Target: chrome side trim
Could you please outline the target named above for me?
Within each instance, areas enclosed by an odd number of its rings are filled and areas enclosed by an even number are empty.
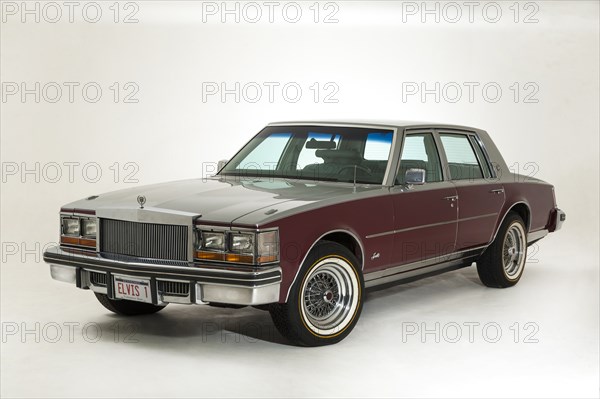
[[[473,220],[495,216],[499,215],[496,213],[490,213],[488,214],[480,215],[466,218],[462,218],[455,221],[451,221],[441,222],[424,225],[415,226],[407,228],[389,231],[368,235],[364,238],[370,239],[368,238],[374,238],[383,236],[393,234],[425,228],[434,227],[442,225]]]
[[[542,229],[534,232],[531,232],[527,234],[527,243],[529,244],[539,240],[545,237],[550,232],[546,229]]]
[[[480,215],[464,218],[458,219],[458,222],[461,222],[474,220],[483,218],[496,217],[498,216],[498,213],[494,212],[495,213],[490,213],[482,215]]]
[[[395,234],[403,232],[426,228],[434,227],[449,224],[456,223],[456,220],[451,220],[453,221],[448,221],[435,223],[424,225],[415,226],[407,228],[389,231],[367,235],[365,238],[369,239],[383,236],[388,235]]]
[[[460,259],[444,262],[418,268],[403,272],[381,277],[367,281],[365,279],[365,288],[371,288],[388,283],[397,282],[404,280],[411,279],[437,271],[438,271],[455,266],[459,266],[463,264],[464,260]]]
[[[361,270],[364,270],[364,264],[365,254],[363,245],[360,239],[356,235],[351,232],[347,230],[341,229],[332,230],[327,232],[323,234],[316,240],[313,243],[307,251],[299,265],[294,277],[289,287],[286,295],[285,302],[287,302],[289,297],[290,292],[298,277],[300,271],[308,255],[316,244],[324,237],[332,233],[340,232],[348,234],[354,238],[358,242],[361,252]]]
[[[480,255],[487,246],[480,246],[455,252],[449,254],[414,262],[409,263],[365,274],[364,277],[366,287],[370,287],[399,279],[413,277],[421,274],[415,271],[426,269],[422,274],[431,273],[430,267],[441,265],[446,268],[449,262],[460,262],[466,259]],[[416,272],[409,275],[404,275],[410,272]]]

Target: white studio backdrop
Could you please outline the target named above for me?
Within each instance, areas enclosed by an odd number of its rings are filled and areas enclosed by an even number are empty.
[[[487,130],[513,170],[554,183],[559,206],[568,213],[564,230],[540,244],[540,259],[572,267],[587,285],[570,287],[578,293],[562,292],[578,310],[569,326],[582,344],[580,362],[571,367],[580,390],[569,385],[530,386],[528,390],[500,389],[498,395],[558,395],[575,392],[582,396],[597,396],[598,348],[599,90],[599,3],[595,1],[472,2],[348,1],[249,2],[153,1],[112,2],[1,2],[0,76],[2,84],[0,121],[2,174],[1,213],[2,268],[1,273],[1,315],[3,323],[35,322],[40,313],[59,318],[93,320],[103,314],[88,295],[53,282],[40,256],[44,246],[56,240],[58,207],[72,200],[121,188],[200,176],[209,173],[217,160],[230,157],[267,122],[282,120],[353,118],[419,120],[470,125]],[[61,354],[2,337],[2,396],[54,395],[21,382],[17,374],[40,348],[49,362]],[[366,391],[311,390],[294,385],[290,396],[419,395],[452,396],[454,391],[467,396],[485,395],[482,383],[449,391],[412,387],[405,391],[380,383]],[[48,294],[62,299],[62,309],[42,310]],[[68,397],[77,391],[56,386],[49,378],[41,383]],[[264,387],[247,393],[272,397],[282,392]],[[367,350],[358,359],[345,351],[348,361],[368,362]],[[252,346],[243,351],[243,363],[251,366]],[[385,312],[367,318],[373,323],[384,323]],[[568,346],[567,337],[552,341],[556,348]],[[385,297],[376,296],[373,301],[388,309]],[[204,393],[175,390],[179,395],[192,396]],[[213,386],[204,392],[227,395]],[[172,360],[164,349],[159,356],[166,362]],[[75,297],[85,308],[72,309]],[[355,349],[361,345],[359,338],[348,345]],[[141,359],[149,361],[154,354],[145,352]],[[48,371],[42,367],[35,372],[42,376]],[[268,349],[276,359],[278,347]],[[558,281],[573,278],[565,272]],[[426,345],[412,355],[424,354]],[[542,289],[550,297],[550,286]]]

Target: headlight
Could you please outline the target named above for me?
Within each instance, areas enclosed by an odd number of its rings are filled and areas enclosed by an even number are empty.
[[[74,236],[79,236],[80,234],[80,226],[79,219],[77,218],[62,218],[62,233],[63,235]]]
[[[96,220],[92,219],[82,219],[81,222],[81,235],[87,237],[95,237],[96,235],[97,229]]]
[[[201,226],[199,226],[195,233],[195,258],[201,260],[216,261],[234,263],[252,264],[257,265],[279,261],[279,238],[277,230],[259,231],[215,231],[201,230]]]
[[[63,214],[60,219],[61,227],[61,232],[60,241],[61,245],[72,246],[88,249],[96,249],[97,244],[96,240],[97,230],[97,219],[93,217],[80,217]]]
[[[254,254],[254,234],[243,234],[233,233],[231,236],[231,251],[237,253],[241,253]]]
[[[202,232],[201,248],[210,250],[223,251],[225,250],[225,234],[222,232]]]

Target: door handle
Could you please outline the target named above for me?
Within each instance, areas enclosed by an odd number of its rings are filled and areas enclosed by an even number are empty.
[[[500,194],[504,193],[504,189],[503,188],[501,189],[494,189],[489,192],[495,194]]]
[[[456,195],[452,196],[445,197],[442,199],[449,201],[454,202],[459,198],[457,197],[459,196]]]

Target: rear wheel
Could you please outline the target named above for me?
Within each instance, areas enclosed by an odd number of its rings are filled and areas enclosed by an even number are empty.
[[[97,299],[104,307],[114,313],[121,315],[129,316],[153,314],[163,309],[167,305],[160,306],[152,304],[132,301],[124,300],[116,300],[110,299],[106,294],[95,293]]]
[[[358,261],[353,253],[343,246],[332,242],[324,241],[317,244],[309,254],[301,268],[297,280],[291,288],[287,304],[271,304],[270,312],[273,320],[280,333],[296,344],[306,346],[321,346],[339,342],[349,334],[356,324],[362,310],[364,282]]]
[[[518,214],[510,212],[506,217],[502,224],[494,241],[486,250],[477,263],[477,269],[480,279],[484,285],[489,287],[502,288],[513,286],[519,281],[524,271],[527,253],[527,236],[524,222]]]

